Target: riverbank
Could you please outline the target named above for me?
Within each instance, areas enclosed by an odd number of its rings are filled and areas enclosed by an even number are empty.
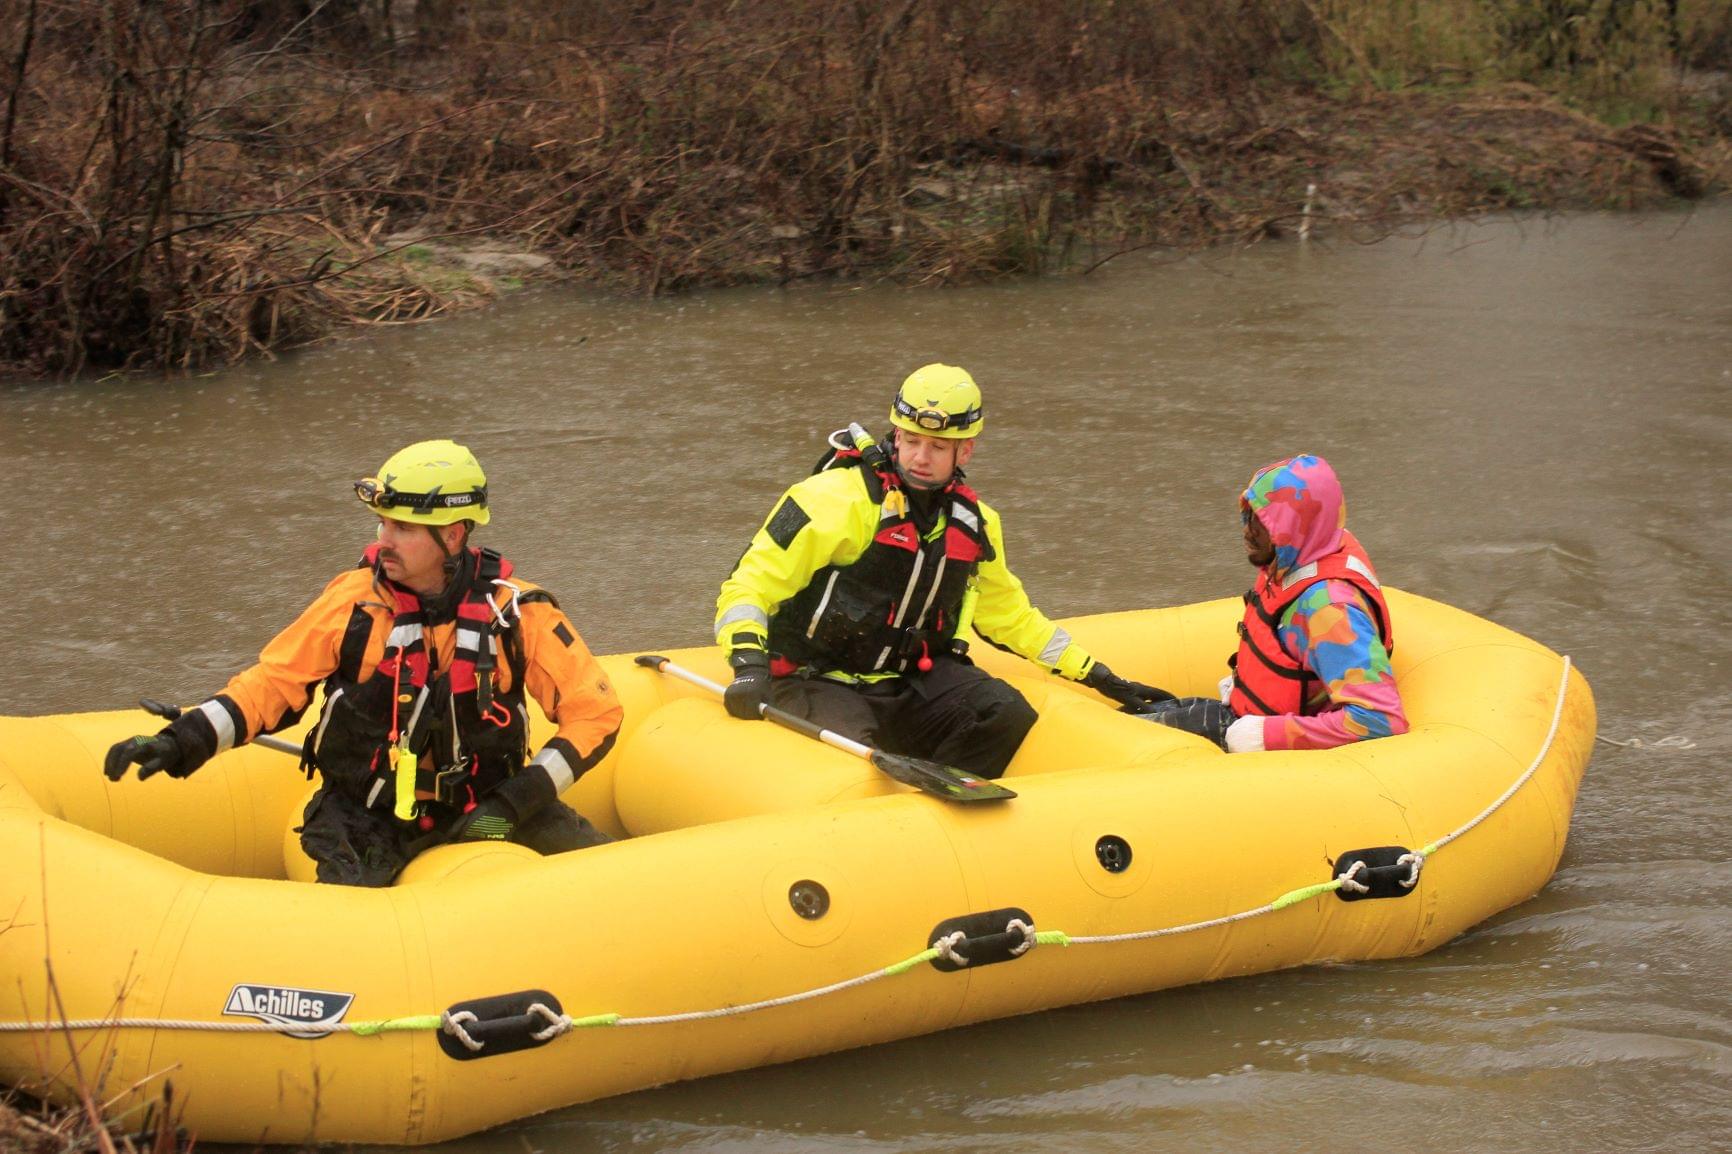
[[[294,347],[357,327],[420,322],[544,279],[572,279],[639,294],[839,276],[932,285],[1087,270],[1129,249],[1251,243],[1309,231],[1370,239],[1401,226],[1501,212],[1644,207],[1724,193],[1732,166],[1732,0],[1617,15],[1589,4],[1483,0],[1388,5],[1362,0],[1249,0],[1231,23],[1205,2],[1089,9],[1043,0],[1010,11],[923,0],[837,10],[822,3],[525,5],[481,16],[444,4],[242,2],[131,7],[79,0],[50,9],[33,1],[6,20],[1,55],[14,62],[0,143],[0,368],[34,375],[134,368],[201,368]]]

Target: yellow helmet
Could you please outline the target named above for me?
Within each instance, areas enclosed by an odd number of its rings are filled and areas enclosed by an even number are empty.
[[[934,363],[921,367],[905,379],[891,406],[890,419],[895,427],[919,434],[949,439],[968,439],[979,435],[984,423],[981,392],[968,372],[956,366]]]
[[[376,477],[365,478],[355,483],[355,491],[360,500],[383,516],[405,522],[437,526],[468,520],[480,525],[488,524],[486,476],[470,450],[449,440],[429,440],[410,445],[387,459]]]

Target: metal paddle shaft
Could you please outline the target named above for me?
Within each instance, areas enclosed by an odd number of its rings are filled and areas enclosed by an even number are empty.
[[[300,757],[304,751],[300,745],[267,735],[259,735],[249,743]],[[178,707],[146,698],[142,698],[139,703],[145,711],[169,721],[177,719],[184,711]]]
[[[889,753],[871,747],[764,703],[759,709],[764,717],[783,726],[864,759],[894,780],[945,800],[962,803],[1004,800],[1017,797],[1015,792],[993,781],[936,762]],[[638,665],[677,677],[721,696],[725,694],[724,687],[659,655],[641,655],[634,659]]]

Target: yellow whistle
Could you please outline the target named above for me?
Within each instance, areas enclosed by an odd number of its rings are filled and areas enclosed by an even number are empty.
[[[884,507],[895,516],[907,516],[907,501],[904,493],[899,489],[893,489],[885,495]]]
[[[418,757],[407,748],[399,746],[393,750],[392,761],[394,780],[394,814],[399,820],[408,821],[413,820],[414,814]]]

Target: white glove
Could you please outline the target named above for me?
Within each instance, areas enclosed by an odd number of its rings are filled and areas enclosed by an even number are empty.
[[[1218,682],[1218,699],[1223,704],[1228,704],[1234,684],[1234,674],[1230,672]]]
[[[1264,751],[1264,717],[1257,715],[1248,715],[1235,720],[1226,731],[1225,737],[1227,751],[1231,753],[1254,752]]]

